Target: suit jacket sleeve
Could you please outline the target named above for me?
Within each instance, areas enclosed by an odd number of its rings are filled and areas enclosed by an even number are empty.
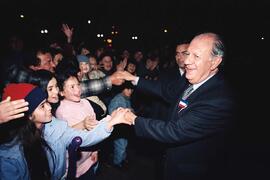
[[[166,81],[156,80],[157,81],[151,80],[147,80],[143,78],[140,78],[138,82],[137,88],[140,90],[153,94],[162,98],[167,102],[172,102],[176,100],[174,99],[178,99],[179,93],[180,95],[186,82],[182,79],[178,79],[171,81],[170,80],[165,82]]]
[[[183,144],[207,137],[224,130],[232,114],[232,108],[230,99],[223,98],[215,99],[210,97],[206,100],[204,96],[202,96],[202,100],[198,100],[192,104],[185,109],[179,112],[178,109],[174,112],[174,116],[171,120],[167,122],[161,120],[142,118],[144,117],[137,117],[135,123],[135,130],[137,135],[140,136],[157,140],[162,142],[169,143],[178,143]]]

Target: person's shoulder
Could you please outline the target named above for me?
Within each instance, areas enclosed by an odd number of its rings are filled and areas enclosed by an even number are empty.
[[[60,114],[62,114],[62,112],[64,108],[64,106],[65,106],[63,102],[62,101],[58,104],[60,105],[56,108],[56,112],[55,112],[57,116]]]
[[[89,99],[83,98],[82,97],[80,104],[80,108],[84,107],[85,108],[91,108],[92,109],[93,108],[92,105],[91,101]]]
[[[220,72],[218,73],[214,76],[213,81],[215,81],[215,86],[214,84],[215,88],[213,89],[219,90],[217,89],[222,90],[224,91],[222,92],[232,93],[232,89],[230,88],[232,88],[230,83],[226,77],[223,72]]]
[[[87,99],[83,98],[81,99],[81,103],[86,104],[87,104],[88,106],[89,102]]]
[[[53,117],[51,121],[51,122],[45,124],[44,131],[44,136],[46,140],[46,137],[50,139],[53,138],[53,139],[57,139],[63,134],[65,130],[68,126],[67,122],[63,120],[58,119],[54,117]]]
[[[15,159],[13,160],[20,159],[22,156],[21,147],[21,143],[18,143],[13,141],[8,143],[2,144],[0,146],[0,157],[2,158]]]
[[[223,107],[233,108],[235,104],[235,98],[233,90],[230,86],[226,81],[223,75],[224,74],[218,73],[212,77],[202,85],[203,86],[198,88],[202,90],[199,90],[201,94],[204,94],[204,96],[200,96],[200,100],[202,100],[205,102],[214,104],[217,110],[218,107],[225,108]],[[225,105],[226,103],[226,107]]]
[[[67,122],[57,118],[53,116],[51,122],[50,122],[44,125],[47,127],[50,126],[50,127],[55,126],[67,126]]]
[[[57,110],[61,110],[62,111],[66,109],[70,109],[69,108],[71,105],[72,104],[68,101],[64,99],[62,100],[61,101],[57,109]]]
[[[96,70],[96,71],[101,77],[105,77],[106,76],[105,73],[104,73],[100,70]]]
[[[111,101],[120,101],[125,99],[123,95],[121,94],[123,93],[119,93],[115,95]]]

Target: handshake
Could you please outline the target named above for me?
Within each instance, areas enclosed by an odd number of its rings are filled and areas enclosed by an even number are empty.
[[[124,81],[135,81],[137,77],[126,71],[117,71],[115,72],[109,77],[112,84],[115,85],[119,85],[123,84]]]
[[[121,124],[135,125],[134,124],[135,120],[137,116],[130,110],[132,109],[124,108],[120,108],[122,107],[118,108],[112,112],[111,116],[106,116],[108,117],[104,118],[107,123],[107,130],[111,131],[114,125]],[[93,117],[87,116],[84,120],[76,125],[77,127],[77,129],[82,129],[91,130],[95,128],[99,123],[99,121],[97,121],[95,117]],[[72,127],[76,128],[75,126]]]
[[[114,125],[120,124],[124,124],[133,125],[135,124],[135,120],[137,116],[130,110],[132,109],[125,108],[121,108],[121,107],[117,109],[112,112],[110,120],[108,122],[108,126],[107,126],[110,131]]]

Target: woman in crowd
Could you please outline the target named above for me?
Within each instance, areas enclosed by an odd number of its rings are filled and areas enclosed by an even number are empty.
[[[81,99],[81,90],[80,83],[75,73],[67,72],[63,73],[58,75],[58,81],[60,93],[62,99],[59,106],[56,111],[56,117],[66,121],[70,127],[81,130],[92,131],[98,121],[96,119],[96,115],[93,108],[87,99]],[[77,161],[77,170],[76,177],[80,177],[87,176],[86,180],[87,179],[93,179],[97,167],[98,151],[91,152],[90,150],[86,152],[80,152],[80,157]],[[108,117],[106,117],[100,121],[103,121]]]
[[[83,142],[81,146],[91,146],[101,141],[106,138],[111,134],[114,125],[124,123],[123,117],[127,110],[119,109],[116,111],[104,121],[100,121],[94,129],[90,131],[81,131],[69,127],[65,121],[61,121],[52,116],[50,104],[46,101],[47,95],[42,89],[31,84],[25,83],[20,83],[18,84],[9,84],[4,88],[3,98],[10,96],[11,100],[24,99],[29,103],[29,109],[24,117],[3,124],[4,127],[1,128],[0,137],[0,179],[48,179],[60,179],[64,176],[66,169],[66,149],[74,137],[79,136],[82,138]]]

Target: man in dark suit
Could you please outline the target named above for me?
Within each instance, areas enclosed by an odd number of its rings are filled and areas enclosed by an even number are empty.
[[[172,85],[177,84],[177,89],[181,89],[186,82],[185,75],[185,67],[184,63],[186,56],[187,49],[190,43],[184,40],[185,41],[178,42],[175,49],[175,62],[173,67],[167,68],[162,71],[159,77],[159,83],[162,83],[165,87],[168,86]],[[172,109],[175,102],[175,99],[168,99],[156,98],[156,102],[154,104],[153,112],[152,112],[150,117],[153,118],[157,118],[165,120],[169,119],[168,118],[168,112]],[[168,84],[165,86],[165,82],[166,83]]]
[[[213,33],[205,33],[194,37],[190,44],[186,53],[187,57],[184,62],[186,72],[185,76],[188,82],[185,88],[179,88],[177,83],[173,83],[165,87],[161,84],[157,84],[135,76],[125,73],[125,80],[131,80],[139,88],[159,95],[164,98],[170,99],[175,101],[175,107],[169,116],[167,121],[153,119],[149,119],[137,116],[131,112],[126,113],[125,117],[127,121],[133,122],[135,129],[137,135],[142,137],[155,139],[155,140],[170,144],[166,152],[165,168],[164,175],[166,180],[222,179],[225,175],[223,174],[225,157],[224,153],[225,137],[226,132],[233,117],[234,105],[234,98],[223,77],[219,67],[223,60],[224,52],[224,46],[219,36]],[[189,94],[187,94],[185,89],[189,89]]]
[[[181,76],[182,77],[185,71],[185,66],[184,62],[187,56],[187,52],[186,54],[189,44],[189,43],[183,41],[183,42],[178,43],[176,47],[175,55],[176,63],[177,63],[179,72]]]

